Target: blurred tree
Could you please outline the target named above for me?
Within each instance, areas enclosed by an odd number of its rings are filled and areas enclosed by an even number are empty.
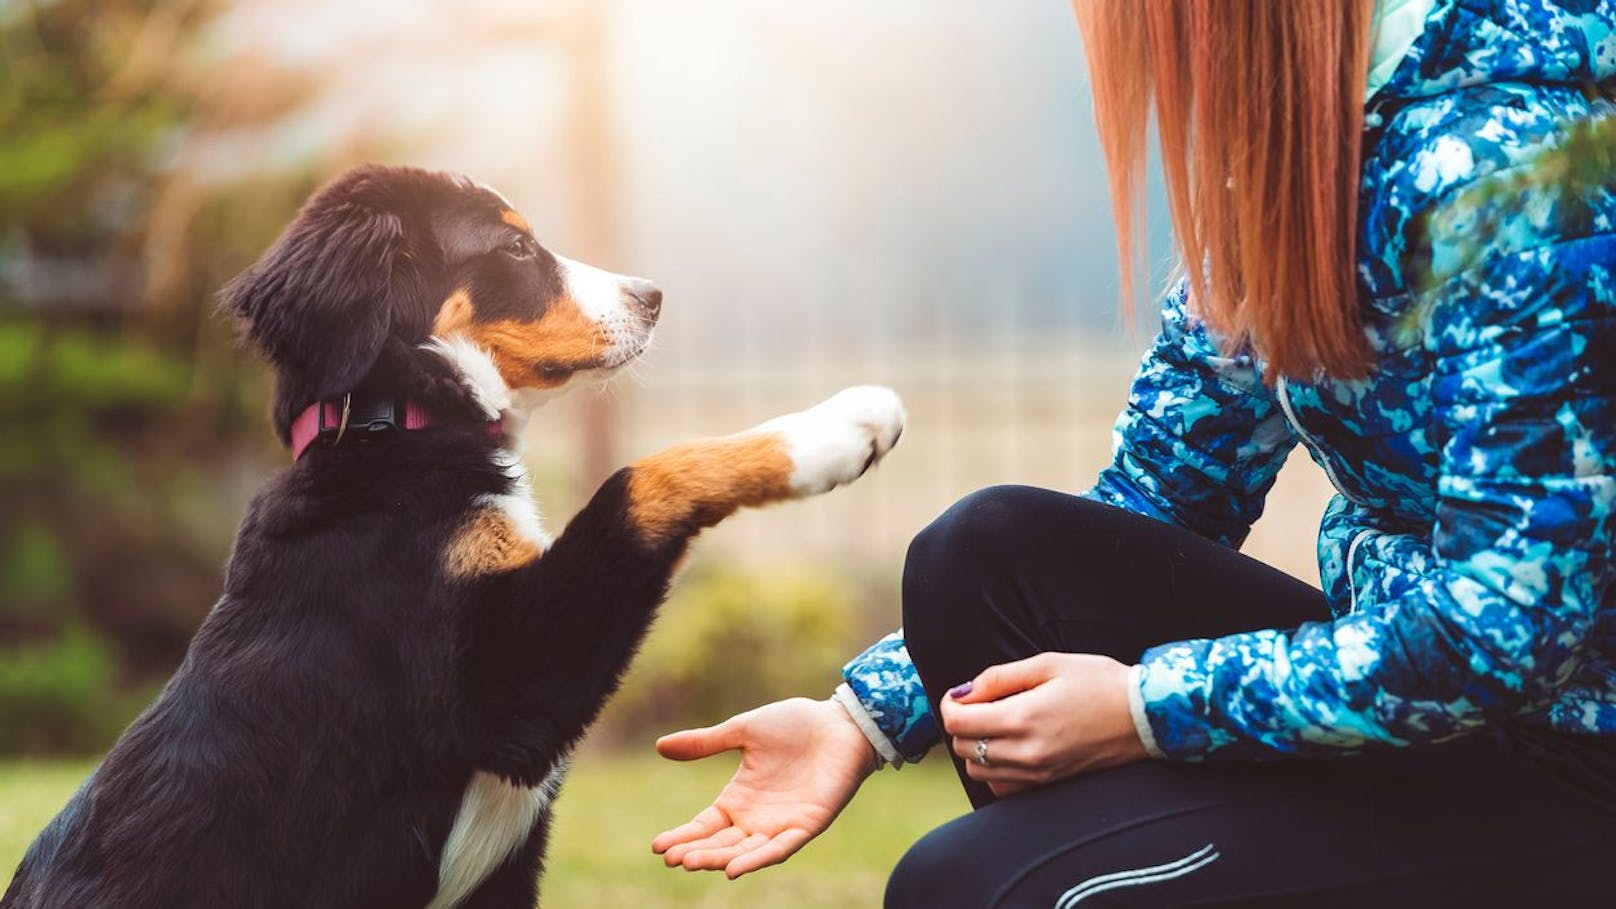
[[[0,6],[0,124],[6,140],[0,146],[0,210],[6,215],[4,291],[6,303],[57,312],[116,309],[133,303],[125,288],[137,285],[139,224],[152,177],[154,150],[184,120],[184,100],[161,86],[154,75],[166,61],[194,3],[158,3],[129,0],[64,0]]]
[[[212,120],[233,123],[277,114],[280,102],[231,105],[192,50],[213,7],[210,0],[43,0],[33,3],[0,2],[0,715],[0,751],[100,748],[139,702],[138,693],[163,678],[182,656],[190,633],[214,600],[233,522],[257,478],[265,455],[260,372],[231,351],[231,329],[213,316],[212,291],[266,243],[310,185],[298,174],[262,176],[252,194],[199,185],[177,157]]]

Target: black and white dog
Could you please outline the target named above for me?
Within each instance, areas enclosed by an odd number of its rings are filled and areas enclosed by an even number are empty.
[[[262,259],[225,289],[224,302],[277,372],[274,426],[296,457],[251,503],[227,568],[223,595],[196,635],[182,667],[30,849],[0,907],[156,909],[533,907],[548,815],[571,749],[615,688],[693,535],[739,508],[820,493],[857,478],[896,443],[905,417],[895,394],[862,386],[736,435],[679,445],[615,473],[553,542],[542,529],[515,446],[527,410],[569,385],[605,378],[645,351],[662,299],[651,283],[613,275],[554,256],[537,244],[526,221],[496,193],[460,178],[419,170],[363,166],[320,190]]]

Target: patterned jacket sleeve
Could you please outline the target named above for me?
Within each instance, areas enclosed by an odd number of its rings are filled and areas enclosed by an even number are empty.
[[[1125,408],[1115,427],[1113,463],[1103,471],[1087,497],[1190,529],[1204,537],[1238,548],[1263,510],[1264,499],[1297,438],[1249,354],[1225,355],[1210,332],[1189,313],[1186,282],[1181,281],[1165,300],[1161,331],[1141,362]]]
[[[1616,206],[1568,202],[1580,212],[1559,212],[1541,196],[1501,217],[1481,195],[1434,223],[1433,273],[1442,280],[1424,299],[1425,336],[1434,364],[1430,387],[1441,459],[1435,529],[1419,580],[1334,622],[1305,625],[1292,634],[1271,631],[1166,645],[1146,652],[1140,678],[1143,707],[1158,747],[1171,758],[1189,759],[1342,753],[1376,746],[1436,742],[1555,701],[1556,690],[1574,673],[1600,604],[1613,596],[1611,516],[1616,503],[1616,243],[1609,214]],[[1489,237],[1479,257],[1467,237]]]
[[[1114,432],[1114,459],[1087,497],[1182,526],[1227,545],[1238,546],[1262,511],[1262,503],[1296,438],[1249,355],[1225,356],[1203,326],[1189,314],[1183,281],[1165,299],[1160,333],[1145,354]],[[876,744],[883,753],[894,751],[905,761],[918,760],[941,736],[899,631],[879,641],[843,667],[844,679],[873,724],[890,740],[891,750]]]
[[[891,747],[885,747],[872,736],[872,743],[885,759],[897,765],[919,761],[931,747],[940,740],[941,733],[899,629],[876,642],[844,666],[842,677],[857,703],[848,705],[850,712],[862,708],[870,722],[859,724],[868,730],[871,725],[889,741]]]

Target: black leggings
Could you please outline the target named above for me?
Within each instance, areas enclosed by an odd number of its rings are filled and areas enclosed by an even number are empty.
[[[1333,760],[1201,765],[1149,761],[1063,781],[998,801],[957,767],[975,811],[929,833],[910,850],[891,875],[886,898],[887,909],[951,907],[1373,907],[1616,906],[1616,824],[1610,814],[1522,757],[1503,735],[1483,734],[1436,746]],[[904,572],[905,639],[934,708],[944,692],[988,667],[1046,651],[1102,653],[1130,663],[1155,644],[1329,619],[1321,592],[1276,570],[1176,527],[1066,494],[1024,487],[999,487],[972,494],[916,537]]]

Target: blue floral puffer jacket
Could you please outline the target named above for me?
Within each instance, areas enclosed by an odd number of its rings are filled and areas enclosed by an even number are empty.
[[[1616,84],[1616,0],[1434,0],[1412,44],[1368,101],[1359,244],[1363,320],[1379,362],[1369,380],[1263,383],[1264,363],[1248,354],[1228,357],[1188,311],[1182,287],[1166,299],[1162,331],[1146,354],[1116,432],[1115,460],[1086,495],[1239,546],[1289,450],[1303,443],[1339,490],[1322,521],[1318,549],[1325,592],[1337,616],[1333,622],[1163,645],[1143,655],[1132,692],[1142,737],[1157,755],[1187,760],[1335,754],[1440,741],[1489,725],[1511,723],[1568,733],[1616,736],[1616,585],[1611,514],[1616,507],[1616,174],[1574,199],[1552,184],[1519,182],[1540,152],[1564,139],[1569,122],[1616,114],[1606,97]],[[877,643],[845,667],[851,708],[886,756],[917,760],[939,736],[899,632]]]

